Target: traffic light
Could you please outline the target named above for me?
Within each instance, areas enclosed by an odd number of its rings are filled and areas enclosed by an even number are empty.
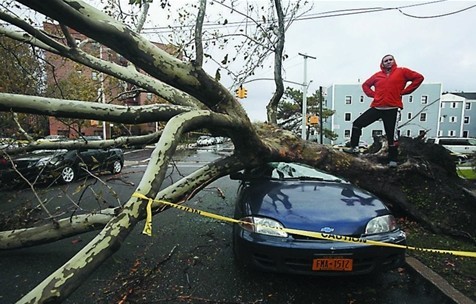
[[[241,95],[241,88],[239,88],[235,90],[235,96],[238,98],[242,98],[240,97]]]
[[[235,95],[236,97],[241,99],[246,98],[247,98],[247,89],[246,89],[241,86],[239,88],[235,90]]]

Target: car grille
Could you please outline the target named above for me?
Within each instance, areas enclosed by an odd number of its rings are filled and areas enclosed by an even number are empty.
[[[300,235],[296,234],[290,234],[291,237],[296,240],[303,241],[309,240],[314,242],[319,241],[319,239],[307,236]],[[360,235],[345,235],[346,237],[355,238],[359,238],[362,236]],[[328,242],[327,240],[323,240],[323,241]]]

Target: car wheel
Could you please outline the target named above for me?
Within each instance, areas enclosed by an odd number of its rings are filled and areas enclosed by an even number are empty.
[[[117,174],[121,172],[122,170],[123,165],[122,164],[120,160],[115,160],[112,165],[111,169],[111,173],[113,174]]]
[[[73,181],[76,177],[75,171],[72,167],[68,166],[67,166],[63,168],[61,172],[61,182],[64,183],[69,183]]]

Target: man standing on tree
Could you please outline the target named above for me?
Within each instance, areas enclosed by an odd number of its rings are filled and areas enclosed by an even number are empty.
[[[343,151],[350,153],[359,153],[358,145],[361,134],[363,128],[380,119],[382,119],[388,143],[388,155],[389,167],[396,167],[398,154],[398,140],[397,125],[400,115],[400,110],[403,109],[402,96],[412,93],[420,86],[424,79],[422,75],[414,71],[404,67],[398,67],[393,56],[394,55],[385,55],[382,59],[380,65],[381,70],[373,75],[363,83],[362,88],[367,96],[373,98],[369,109],[360,115],[353,123],[350,143],[351,147]]]

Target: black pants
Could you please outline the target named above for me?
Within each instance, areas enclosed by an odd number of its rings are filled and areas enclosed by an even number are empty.
[[[397,118],[399,118],[400,112],[398,108],[381,110],[374,108],[370,108],[360,115],[353,123],[350,145],[353,147],[358,147],[360,137],[362,132],[362,128],[364,128],[376,121],[382,119],[388,143],[388,157],[389,161],[397,161],[398,155],[398,143],[397,122]]]

